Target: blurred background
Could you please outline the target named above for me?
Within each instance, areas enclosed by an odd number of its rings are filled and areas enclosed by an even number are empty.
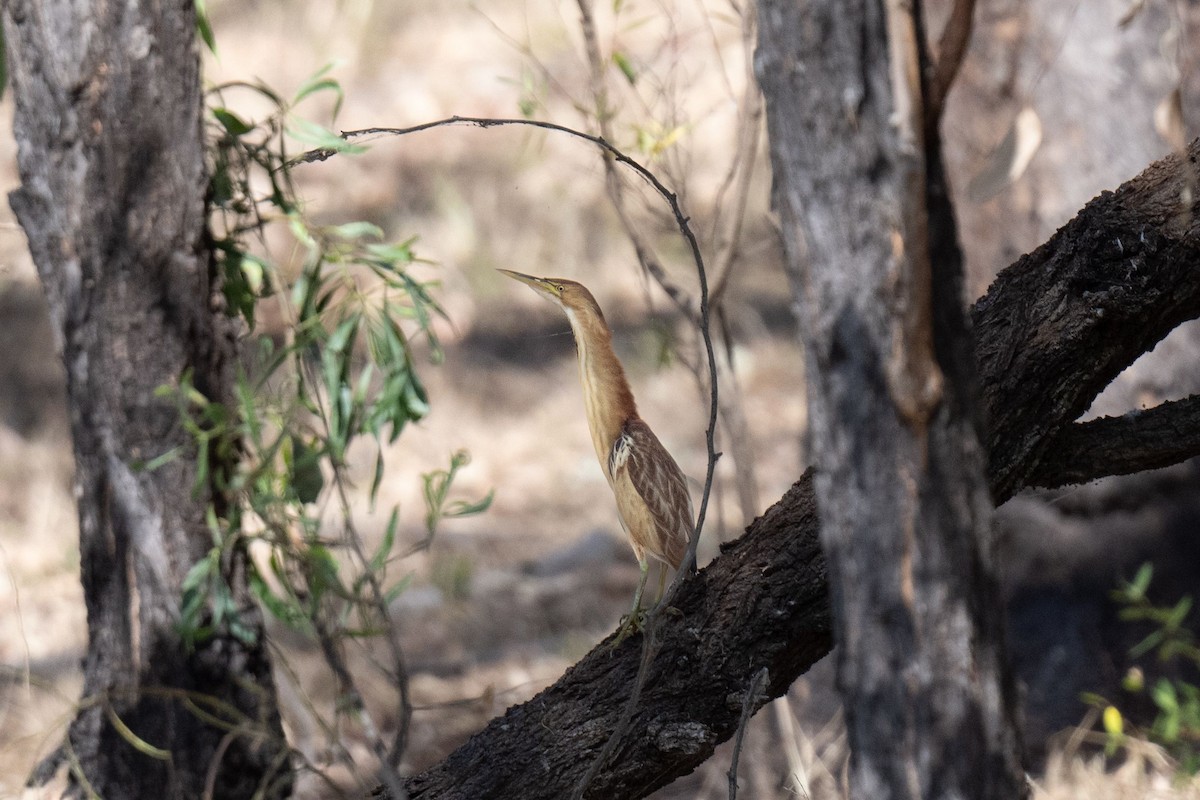
[[[430,547],[403,562],[412,581],[396,602],[417,707],[404,769],[427,767],[508,706],[534,695],[610,631],[625,610],[638,574],[588,437],[569,330],[557,309],[494,271],[497,267],[579,280],[592,289],[608,317],[643,414],[692,479],[697,502],[706,468],[707,379],[694,328],[661,286],[663,281],[694,301],[698,283],[689,254],[662,200],[625,172],[621,215],[607,192],[603,161],[588,143],[528,127],[446,127],[401,137],[371,136],[369,151],[296,169],[307,212],[321,224],[369,220],[397,241],[416,236],[417,276],[438,282],[444,363],[421,363],[432,412],[388,449],[377,514],[362,502],[357,523],[370,539],[380,537],[391,505],[400,506],[400,549],[424,538],[421,476],[463,448],[473,458],[454,484],[456,498],[496,497],[486,514],[444,523]],[[594,9],[604,69],[600,82],[590,69],[576,3],[541,1],[209,0],[218,54],[205,53],[207,82],[256,79],[288,96],[327,63],[346,94],[335,122],[328,97],[300,107],[299,114],[338,130],[409,126],[453,115],[538,118],[598,133],[596,89],[608,92],[607,135],[682,197],[720,297],[715,326],[723,364],[718,468],[700,561],[783,494],[806,466],[803,367],[769,204],[770,176],[758,97],[752,79],[753,7],[731,0],[626,0]],[[978,298],[998,271],[1042,242],[1093,196],[1128,179],[1196,133],[1196,4],[1146,0],[992,0],[977,7],[975,35],[943,125],[968,267],[968,299]],[[1156,564],[1151,594],[1166,604],[1195,591],[1200,563],[1200,470],[1193,462],[1156,473],[1016,498],[997,512],[996,530],[1013,657],[1022,686],[1030,760],[1040,797],[1200,796],[1196,786],[1175,781],[1167,752],[1150,744],[1104,762],[1085,691],[1109,698],[1149,725],[1155,706],[1120,687],[1147,627],[1123,622],[1109,592],[1147,561]],[[0,797],[19,794],[27,772],[60,739],[78,696],[85,635],[64,386],[43,299],[21,232],[4,203],[0,222]],[[741,762],[742,787],[749,798],[841,797],[845,747],[828,658],[751,722]],[[333,782],[302,777],[302,797],[352,795],[372,779],[340,758],[321,722],[336,687],[313,643],[280,627],[278,681],[290,738]],[[1090,414],[1117,414],[1200,390],[1200,335],[1194,325],[1181,328],[1107,390]],[[654,795],[659,798],[725,797],[729,753],[724,747],[702,769]],[[17,184],[9,98],[0,105],[0,179],[6,192]],[[660,257],[662,282],[640,270],[622,214]],[[374,709],[387,722],[392,690],[363,669]],[[254,94],[228,91],[225,104],[253,119]],[[366,747],[345,730],[343,743],[360,767],[371,764]],[[948,3],[928,2],[932,30],[938,30]],[[286,261],[288,236],[272,233],[267,244]],[[369,482],[371,459],[356,464]]]

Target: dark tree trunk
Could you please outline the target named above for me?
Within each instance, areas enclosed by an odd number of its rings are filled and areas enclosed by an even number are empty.
[[[43,284],[67,375],[76,468],[81,564],[90,635],[81,708],[69,731],[69,749],[75,791],[114,800],[142,798],[249,797],[287,767],[266,648],[221,634],[187,653],[177,630],[183,577],[213,547],[204,512],[216,499],[208,485],[197,486],[196,449],[171,400],[155,398],[155,388],[177,382],[187,370],[199,391],[218,402],[229,398],[234,337],[213,305],[215,287],[204,243],[206,177],[201,114],[202,104],[193,1],[80,4],[6,0],[4,14],[22,185],[9,198],[27,236]],[[236,593],[245,594],[240,553],[232,553],[225,564]],[[183,455],[156,470],[141,470],[138,465],[179,446]],[[253,605],[246,602],[244,624],[258,628]]]
[[[975,351],[987,427],[990,487],[998,504],[1025,486],[1062,480],[1067,466],[1050,456],[1059,441],[1087,436],[1092,444],[1085,463],[1070,465],[1094,478],[1106,473],[1091,454],[1117,447],[1120,471],[1163,465],[1162,455],[1179,460],[1200,454],[1200,413],[1194,400],[1120,418],[1119,433],[1105,444],[1095,429],[1072,424],[1105,383],[1183,321],[1200,316],[1200,199],[1193,193],[1190,207],[1176,205],[1185,188],[1193,184],[1200,146],[1197,141],[1184,156],[1169,156],[1117,190],[1097,197],[1048,242],[1004,271],[970,314],[980,340]],[[764,666],[771,676],[759,708],[832,649],[831,615],[811,477],[806,476],[707,567],[682,586],[676,601],[684,616],[662,631],[663,640],[634,725],[615,762],[597,776],[589,796],[614,800],[643,797],[699,766],[736,728],[746,690]],[[407,781],[411,797],[550,799],[569,796],[620,717],[640,655],[640,639],[634,636],[613,651],[605,641],[537,697],[499,716],[441,763]],[[1129,276],[1113,240],[1137,231],[1136,270]],[[1176,441],[1163,441],[1163,428],[1177,430]],[[1193,443],[1190,451],[1176,446],[1181,438]],[[1128,443],[1145,436],[1140,452]]]
[[[766,98],[776,201],[805,344],[810,426],[823,547],[829,566],[838,649],[838,683],[845,707],[851,754],[851,793],[860,798],[1015,798],[1023,794],[1014,697],[1004,658],[1001,609],[991,564],[990,510],[969,337],[953,213],[942,184],[936,115],[932,112],[920,3],[762,0],[757,72]]]

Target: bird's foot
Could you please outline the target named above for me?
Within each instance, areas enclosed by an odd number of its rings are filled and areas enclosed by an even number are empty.
[[[614,649],[627,638],[634,633],[644,630],[647,613],[644,609],[639,609],[629,614],[622,616],[616,637],[611,646]]]

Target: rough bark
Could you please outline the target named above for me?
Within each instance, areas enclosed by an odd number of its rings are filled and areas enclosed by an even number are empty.
[[[1197,316],[1193,300],[1200,282],[1197,210],[1195,200],[1200,149],[1194,141],[1184,153],[1172,153],[1117,189],[1100,195],[1063,226],[1049,241],[1008,268],[976,306],[977,357],[981,370],[995,379],[983,388],[991,424],[989,448],[994,485],[1006,495],[1031,482],[1031,477],[1056,440],[1056,435],[1084,413],[1096,395],[1139,355],[1146,352],[1182,322]],[[1024,383],[1030,372],[1040,373],[1040,381]],[[1061,381],[1044,379],[1055,375],[1065,376]]]
[[[1079,213],[1092,227],[1069,223],[1044,245],[1003,272],[971,311],[990,456],[989,480],[995,502],[1002,503],[1027,484],[1056,435],[1090,404],[1100,387],[1090,376],[1098,369],[1111,373],[1129,364],[1179,322],[1200,316],[1200,271],[1186,265],[1200,262],[1200,196],[1178,214],[1164,215],[1142,204],[1145,198],[1180,196],[1192,180],[1183,168],[1200,160],[1200,141],[1182,157],[1167,157],[1116,191],[1103,193]],[[774,665],[764,705],[832,649],[831,616],[818,537],[811,477],[807,475],[708,567],[680,588],[679,607],[704,610],[706,625],[695,624],[687,612],[670,630],[658,657],[660,672],[651,678],[633,733],[619,750],[620,783],[597,781],[591,797],[639,798],[696,768],[737,725],[741,696],[761,667]],[[407,787],[415,798],[551,798],[569,795],[621,711],[640,653],[636,636],[612,651],[604,642],[535,699],[510,709],[439,764],[409,780]],[[1082,290],[1109,269],[1111,234],[1133,228],[1157,245],[1141,254],[1135,293],[1108,281],[1106,291]],[[1004,413],[1009,406],[1031,402],[1052,393],[1059,399],[1040,414]],[[695,733],[684,748],[650,721],[661,719]],[[721,659],[719,684],[701,653],[738,653],[736,663]],[[1190,450],[1172,450],[1171,457],[1180,460],[1200,454],[1200,442]],[[1193,419],[1180,430],[1195,441],[1197,423]],[[1005,447],[1011,439],[1027,442],[1024,448]],[[1123,312],[1130,303],[1136,305],[1136,316]],[[670,681],[669,689],[656,690],[659,681]]]
[[[69,755],[74,794],[95,793],[109,800],[155,797],[249,797],[285,765],[279,758],[282,737],[265,647],[221,634],[189,653],[177,632],[182,579],[213,545],[204,514],[214,497],[209,485],[196,486],[196,449],[172,401],[153,394],[190,370],[195,387],[213,400],[230,397],[232,337],[211,305],[215,288],[204,244],[206,178],[201,119],[202,105],[193,0],[88,5],[7,0],[3,12],[13,94],[21,187],[9,196],[38,267],[67,374],[80,526],[80,554],[89,635],[82,703],[62,749],[44,765],[43,775]],[[179,446],[182,456],[153,471],[138,465]],[[235,590],[241,590],[240,558],[235,552],[226,563]],[[247,602],[245,625],[254,628],[254,607]],[[164,751],[149,757],[145,745]]]
[[[933,110],[920,3],[868,0],[847,3],[761,0],[757,70],[766,100],[776,201],[805,344],[809,418],[818,473],[815,486],[822,519],[822,543],[829,567],[838,643],[838,683],[846,713],[852,794],[866,798],[1014,798],[1023,794],[1015,697],[1003,656],[1002,613],[990,556],[990,508],[968,326],[963,309],[961,263],[953,214],[943,183],[937,117]]]
[[[1177,401],[1167,401],[1153,408],[1131,411],[1120,417],[1105,417],[1065,426],[1054,438],[1039,461],[1037,469],[1027,479],[1028,485],[1049,488],[1082,483],[1110,475],[1124,475],[1173,465],[1200,451],[1200,396],[1193,396]]]

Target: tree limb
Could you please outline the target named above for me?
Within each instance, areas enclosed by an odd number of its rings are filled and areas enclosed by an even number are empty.
[[[975,0],[954,0],[952,10],[939,39],[933,73],[929,83],[929,91],[926,101],[926,113],[932,123],[936,124],[940,119],[944,110],[946,98],[962,63],[972,32]]]
[[[680,613],[678,622],[662,625],[659,650],[628,737],[614,764],[593,779],[586,798],[641,797],[701,764],[717,744],[735,733],[745,698],[758,671],[767,668],[770,679],[754,706],[783,693],[795,677],[832,648],[832,632],[823,561],[816,536],[817,518],[810,473],[751,526],[755,533],[726,546],[720,558],[681,586],[673,605]],[[611,636],[575,665],[559,681],[528,702],[509,709],[440,764],[408,781],[410,798],[517,798],[550,800],[568,795],[605,741],[624,708],[627,692],[637,672],[642,640],[638,634],[611,650]]]
[[[1177,401],[1168,401],[1149,409],[1132,411],[1120,417],[1105,417],[1071,425],[1061,430],[1028,480],[1028,485],[1049,488],[1086,482],[1109,475],[1123,475],[1172,465],[1200,454],[1200,394]]]
[[[1039,474],[1043,457],[1111,379],[1180,323],[1200,314],[1200,231],[1197,198],[1182,193],[1200,150],[1195,141],[1185,154],[1166,157],[1114,192],[1103,192],[1044,245],[1003,271],[972,311],[981,386],[989,417],[990,481],[996,503],[1005,501]],[[810,471],[705,569],[681,585],[675,604],[681,619],[662,628],[662,644],[629,737],[614,764],[593,782],[589,798],[638,798],[693,770],[736,730],[745,694],[759,670],[766,666],[771,677],[759,705],[776,697],[832,648],[832,628]],[[556,798],[569,792],[619,716],[638,663],[641,638],[634,636],[612,651],[607,639],[543,692],[493,721],[440,764],[408,780],[407,789],[413,798]]]
[[[1075,421],[1118,374],[1183,322],[1200,315],[1200,208],[1192,190],[1200,145],[1198,139],[1183,153],[1172,153],[1114,191],[1101,193],[1043,245],[1005,270],[973,308],[976,334],[976,353],[989,423],[988,444],[993,490],[998,503],[1027,485],[1061,429]]]

